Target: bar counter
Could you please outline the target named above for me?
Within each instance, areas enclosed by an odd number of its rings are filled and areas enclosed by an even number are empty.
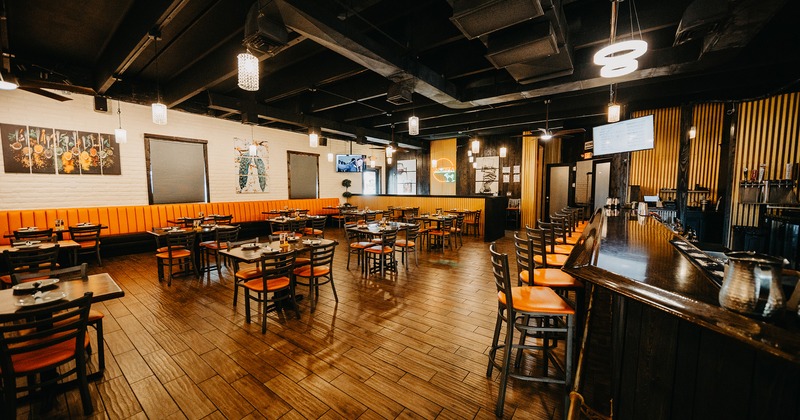
[[[611,292],[610,349],[598,359],[609,360],[615,415],[623,418],[800,418],[800,406],[797,397],[800,393],[800,330],[798,316],[787,311],[769,320],[753,319],[722,308],[718,302],[719,286],[669,242],[676,234],[651,217],[638,217],[625,211],[611,216],[607,210],[595,213],[578,244],[564,266],[564,271]],[[590,325],[591,334],[606,333],[598,325]]]

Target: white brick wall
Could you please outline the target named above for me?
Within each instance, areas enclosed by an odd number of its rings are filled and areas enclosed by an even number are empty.
[[[339,197],[343,202],[341,180],[349,177],[352,181],[351,192],[357,193],[361,191],[360,175],[335,173],[334,163],[327,162],[329,147],[309,148],[306,135],[255,126],[255,138],[269,141],[269,192],[261,194],[238,194],[234,191],[237,180],[237,169],[234,165],[233,137],[251,139],[251,127],[239,123],[172,110],[168,110],[168,125],[159,126],[152,123],[149,107],[122,102],[122,126],[128,131],[128,143],[120,145],[122,175],[87,175],[7,174],[0,166],[0,209],[21,209],[137,205],[148,204],[147,184],[144,153],[144,133],[150,134],[207,140],[211,202],[288,199],[287,162],[287,150],[319,154],[320,197]],[[109,113],[94,112],[93,97],[73,94],[72,101],[60,102],[27,92],[16,90],[12,91],[0,91],[0,123],[36,126],[94,132],[112,133],[118,127],[117,102],[109,100]],[[349,153],[349,146],[343,141],[329,140],[330,150],[335,154]],[[353,153],[372,154],[368,146],[360,146],[353,143]],[[378,164],[383,166],[383,152],[378,158]]]

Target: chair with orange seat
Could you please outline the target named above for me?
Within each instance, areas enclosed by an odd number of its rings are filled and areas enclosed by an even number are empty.
[[[465,229],[464,235],[465,234],[469,235],[469,232],[472,231],[475,237],[480,235],[480,228],[481,214],[482,210],[479,209],[473,213],[470,213],[469,219],[465,219],[464,225]]]
[[[500,381],[495,411],[495,415],[499,418],[503,416],[505,395],[509,377],[520,380],[564,384],[564,414],[569,410],[569,395],[573,379],[573,350],[576,320],[574,309],[550,288],[539,286],[526,286],[512,287],[509,272],[508,256],[497,251],[496,243],[492,243],[489,248],[491,257],[492,270],[497,292],[498,306],[496,322],[490,350],[486,376],[491,379],[494,367],[500,369]],[[554,338],[564,337],[565,346],[563,363],[558,360],[554,351],[560,340]],[[549,376],[548,366],[551,362],[559,371],[557,377]],[[500,342],[500,335],[504,322],[506,326],[505,342]],[[517,363],[511,363],[511,352],[517,351]],[[497,352],[500,348],[504,352],[501,361],[497,362]],[[519,342],[515,343],[515,330],[520,332]],[[527,360],[526,356],[533,356],[531,362]]]
[[[395,243],[395,250],[401,253],[401,261],[407,270],[410,263],[410,256],[407,257],[407,254],[412,253],[414,254],[415,262],[418,265],[417,239],[419,235],[420,227],[419,223],[406,228],[405,238],[396,240]]]
[[[92,375],[102,376],[104,370],[105,364],[104,352],[103,323],[104,314],[100,311],[93,308],[89,310],[88,325],[94,327],[97,338],[98,370]],[[48,274],[48,278],[57,278],[60,282],[69,281],[88,281],[88,263],[82,263],[82,265],[65,268],[55,270],[51,270]],[[14,284],[41,279],[42,275],[35,273],[18,273],[12,275]]]
[[[197,266],[195,263],[195,253],[194,246],[196,235],[194,231],[178,231],[166,233],[166,251],[156,253],[159,283],[163,281],[165,276],[164,269],[168,269],[167,278],[167,285],[171,286],[172,279],[174,276],[174,271],[173,267],[178,267],[182,269],[184,273],[189,273],[190,268],[194,273],[196,278],[200,277]]]
[[[21,392],[26,392],[29,396],[39,390],[50,389],[61,381],[75,375],[77,379],[84,415],[90,415],[93,411],[86,370],[86,354],[85,349],[89,344],[87,326],[92,294],[88,292],[82,297],[71,301],[43,306],[0,316],[0,368],[2,372],[3,410],[2,418],[11,419],[16,418],[17,395]]]
[[[278,306],[279,302],[288,301],[292,304],[298,319],[300,315],[295,299],[294,285],[292,273],[294,268],[295,252],[291,251],[282,253],[267,254],[262,257],[258,264],[262,276],[244,282],[240,285],[244,290],[246,324],[251,322],[250,300],[261,303],[262,321],[261,333],[266,333],[268,302]],[[272,298],[268,297],[271,293]]]
[[[397,233],[397,229],[387,229],[380,234],[380,242],[375,244],[371,247],[365,249],[364,253],[367,259],[365,264],[367,268],[366,274],[379,273],[380,277],[384,277],[384,272],[389,271],[397,272],[396,260],[394,256]]]
[[[20,241],[39,241],[52,242],[54,238],[53,230],[52,228],[44,229],[24,229],[20,228],[13,232],[15,240]]]
[[[227,249],[228,242],[235,242],[238,238],[241,226],[229,227],[218,226],[214,232],[215,236],[214,240],[200,242],[199,246],[202,250],[202,271],[207,272],[210,280],[211,271],[217,269],[218,276],[221,280],[222,255],[218,251]],[[215,265],[210,265],[210,259],[213,255],[215,259]]]
[[[532,260],[536,268],[540,267],[545,268],[558,268],[562,267],[569,255],[551,253],[548,247],[549,242],[547,238],[548,233],[544,229],[526,227],[527,234],[531,241],[531,246]]]
[[[26,248],[22,247],[7,249],[3,251],[4,258],[10,274],[0,276],[0,281],[4,287],[10,287],[16,284],[14,274],[29,273],[36,273],[28,281],[33,281],[37,279],[49,278],[49,272],[58,268],[57,262],[60,248],[58,244],[48,244],[45,246]]]
[[[429,230],[429,247],[440,247],[443,253],[446,239],[449,248],[452,249],[451,229],[453,225],[454,218],[444,218],[439,221],[439,227]]]
[[[234,259],[233,261],[234,281],[234,287],[233,306],[237,306],[238,294],[238,290],[244,282],[259,278],[262,276],[260,266],[256,265],[250,265],[244,268],[241,268],[239,262]],[[228,242],[225,248],[229,250],[249,244],[253,244],[254,240],[247,240],[232,242]]]
[[[583,283],[571,275],[558,268],[534,268],[536,264],[533,260],[532,245],[530,236],[521,236],[516,231],[514,235],[515,251],[518,274],[518,285],[543,286],[550,287],[571,303],[578,313],[580,320],[580,311],[583,305],[584,293],[584,287]],[[570,291],[575,292],[575,301],[570,300],[569,293]]]
[[[349,266],[352,254],[357,256],[357,266],[361,267],[363,272],[367,264],[362,264],[364,257],[364,250],[375,245],[372,242],[364,238],[359,232],[347,229],[349,227],[354,227],[357,225],[353,224],[349,226],[345,225],[345,231],[348,241],[348,253],[347,268],[349,271]]]
[[[303,229],[303,236],[312,236],[322,238],[324,238],[324,231],[326,226],[327,220],[327,216],[324,215],[322,216],[309,217],[309,225]]]
[[[569,226],[569,222],[567,216],[563,215],[561,216],[555,215],[551,215],[550,218],[553,225],[554,236],[557,243],[572,245],[575,245],[578,241],[581,235],[577,233],[573,234]]]
[[[99,266],[102,266],[102,262],[100,254],[100,239],[101,225],[90,225],[88,226],[70,226],[69,231],[71,239],[80,245],[78,252],[78,254],[94,254]]]
[[[552,222],[545,222],[539,219],[537,226],[544,231],[547,248],[548,252],[555,254],[561,254],[568,255],[572,252],[574,245],[557,242],[556,238],[555,227],[556,223]],[[526,225],[526,231],[532,229]]]
[[[337,242],[326,245],[314,246],[310,252],[310,264],[295,268],[293,272],[296,284],[309,287],[309,294],[311,310],[312,312],[316,309],[316,304],[319,298],[319,286],[330,283],[332,288],[333,294],[336,302],[339,302],[334,283],[333,272],[333,261]],[[297,279],[305,279],[307,280],[301,281]]]

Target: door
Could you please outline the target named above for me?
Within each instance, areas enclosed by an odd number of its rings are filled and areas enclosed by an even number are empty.
[[[609,195],[610,174],[611,162],[609,161],[595,161],[593,167],[593,192],[594,190],[593,199],[593,211],[604,206]]]
[[[571,187],[570,179],[571,167],[569,164],[552,164],[548,166],[548,180],[547,189],[545,197],[546,205],[546,216],[559,211],[564,208],[569,206],[569,195]],[[541,217],[545,219],[548,217]]]
[[[381,193],[380,188],[380,168],[365,168],[362,174],[363,187],[362,185],[362,194],[367,195],[375,195]]]

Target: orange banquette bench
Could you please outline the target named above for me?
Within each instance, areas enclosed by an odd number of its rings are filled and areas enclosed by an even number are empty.
[[[101,236],[109,237],[144,233],[155,227],[168,226],[167,220],[174,220],[180,217],[197,217],[201,211],[206,215],[216,214],[233,215],[233,223],[242,223],[264,221],[265,217],[262,212],[272,210],[291,208],[308,209],[310,214],[318,215],[336,213],[335,210],[323,209],[327,206],[339,206],[339,198],[320,198],[318,199],[294,199],[259,201],[149,205],[29,210],[0,210],[0,232],[11,232],[24,226],[53,227],[56,219],[63,219],[66,226],[87,222],[98,223],[109,227],[101,231]],[[9,238],[0,238],[2,244],[9,244]]]

